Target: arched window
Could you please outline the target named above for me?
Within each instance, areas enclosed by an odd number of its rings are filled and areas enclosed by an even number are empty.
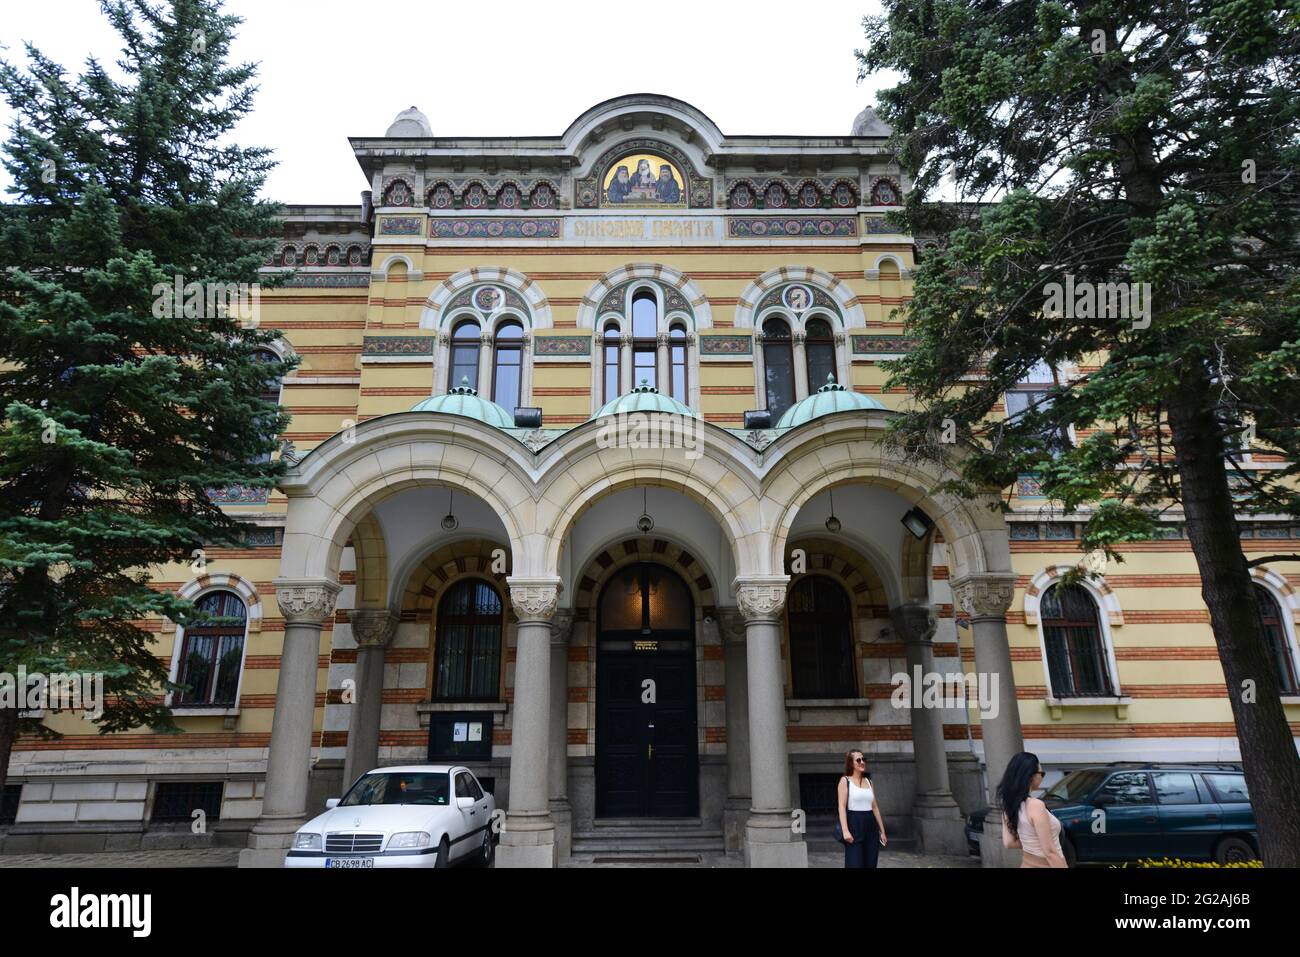
[[[467,379],[469,388],[478,389],[478,374],[481,330],[478,322],[467,320],[456,326],[452,336],[451,355],[448,390],[462,386]]]
[[[1044,633],[1052,694],[1057,698],[1080,697],[1108,697],[1114,695],[1106,651],[1100,628],[1096,603],[1086,589],[1078,585],[1066,586],[1058,584],[1047,589],[1040,602],[1039,613]]]
[[[620,331],[617,323],[611,321],[606,324],[603,343],[603,365],[602,404],[612,401],[619,396],[620,356]]]
[[[763,353],[766,383],[766,405],[774,421],[795,402],[793,348],[789,325],[783,319],[772,317],[763,324]]]
[[[195,605],[205,619],[184,627],[176,681],[184,689],[174,694],[173,707],[234,707],[236,703],[246,634],[247,608],[240,596],[228,591],[214,591],[202,596]]]
[[[521,404],[523,349],[523,326],[515,320],[509,320],[498,326],[495,336],[493,359],[493,401],[512,412]]]
[[[633,361],[633,388],[640,387],[643,381],[653,388],[658,386],[656,371],[656,355],[658,324],[658,309],[656,299],[653,293],[647,290],[636,292],[632,302]]]
[[[495,700],[499,699],[502,634],[504,620],[502,599],[490,582],[479,579],[462,579],[451,586],[439,602],[437,620],[435,674],[433,697],[445,700]]]
[[[275,428],[278,418],[281,400],[282,386],[281,379],[278,377],[268,382],[263,390],[259,392],[258,397],[265,402],[275,406],[275,410],[266,414],[266,431],[272,440],[276,437]],[[278,363],[281,359],[276,353],[268,349],[256,351],[253,358],[260,363]],[[258,455],[257,462],[265,462],[270,461],[273,452],[268,450]]]
[[[598,626],[601,639],[634,637],[638,634],[681,632],[691,630],[693,617],[693,600],[686,586],[676,574],[661,566],[651,563],[640,563],[620,570],[605,586],[600,599]]]
[[[688,385],[687,335],[684,326],[673,324],[669,334],[670,395],[684,404],[689,404]]]
[[[814,392],[828,383],[828,378],[837,375],[834,337],[829,323],[820,317],[808,321],[805,327],[806,334],[805,349],[809,391]]]
[[[851,614],[848,596],[840,585],[828,577],[815,575],[801,578],[791,589],[788,605],[788,625],[793,697],[803,699],[855,697],[858,691],[855,679]]]
[[[1268,654],[1277,672],[1281,694],[1291,696],[1300,695],[1300,686],[1287,632],[1278,603],[1268,589],[1256,584],[1254,588],[1261,628],[1264,632]]]

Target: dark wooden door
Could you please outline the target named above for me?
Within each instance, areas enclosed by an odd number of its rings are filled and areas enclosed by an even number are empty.
[[[676,576],[659,566],[643,565],[622,571],[608,587],[620,589],[618,595],[602,597],[598,626],[596,737],[596,813],[598,817],[690,817],[698,814],[698,770],[696,668],[690,593]]]

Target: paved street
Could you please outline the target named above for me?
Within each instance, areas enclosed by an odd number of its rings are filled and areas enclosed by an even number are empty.
[[[198,849],[76,854],[32,854],[0,855],[0,868],[40,868],[63,867],[108,868],[232,868],[237,865],[239,848]],[[712,868],[743,867],[741,856],[705,855],[700,864],[690,865],[679,862],[646,863],[606,858],[597,865],[592,857],[574,858],[561,865],[567,868],[603,867],[665,867],[696,866]],[[961,858],[885,852],[880,855],[881,868],[917,868],[978,867],[980,862],[974,857]],[[835,852],[815,852],[810,855],[810,866],[817,868],[842,868],[842,854]]]

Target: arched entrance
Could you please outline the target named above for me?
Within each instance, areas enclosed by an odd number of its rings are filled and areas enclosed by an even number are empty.
[[[597,818],[694,817],[699,811],[696,670],[693,600],[682,579],[661,564],[636,563],[619,570],[602,589],[597,606],[596,745],[596,814]]]

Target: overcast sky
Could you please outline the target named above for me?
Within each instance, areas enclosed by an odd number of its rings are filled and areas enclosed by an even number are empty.
[[[452,3],[361,0],[227,0],[226,9],[244,18],[235,51],[238,58],[260,63],[255,110],[237,132],[241,144],[272,146],[280,164],[269,180],[268,196],[287,203],[356,203],[366,185],[345,138],[382,135],[397,113],[413,103],[428,116],[435,135],[559,135],[583,110],[607,98],[633,92],[663,93],[688,101],[713,119],[725,134],[849,134],[854,117],[887,79],[857,83],[854,49],[863,46],[862,15],[879,11],[876,0],[810,0],[796,4],[755,0],[742,5],[690,0],[653,0],[643,3],[473,1]],[[4,58],[24,60],[21,43],[29,40],[70,70],[78,70],[88,55],[113,62],[120,48],[94,0],[2,0]],[[7,129],[11,113],[0,103],[0,121]]]

